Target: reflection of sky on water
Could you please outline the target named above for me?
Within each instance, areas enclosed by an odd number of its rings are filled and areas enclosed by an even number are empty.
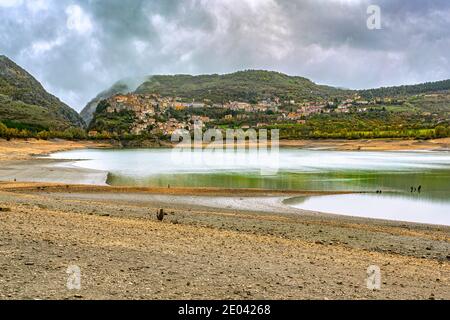
[[[336,195],[292,198],[285,201],[286,204],[299,209],[328,213],[370,218],[391,220],[433,224],[444,225],[450,225],[450,201],[430,201],[418,195],[415,197],[408,197],[396,194],[385,194],[381,195],[363,194],[349,194],[347,195]]]
[[[51,158],[62,159],[81,159],[68,164],[85,168],[109,171],[111,174],[108,182],[113,185],[195,187],[253,188],[331,191],[368,191],[385,190],[384,195],[360,194],[312,197],[291,200],[290,205],[308,210],[365,217],[428,223],[450,225],[450,152],[351,152],[281,149],[279,154],[258,154],[254,152],[237,151],[233,152],[189,152],[175,153],[168,149],[138,149],[136,150],[78,150],[53,154]],[[422,186],[423,193],[411,193],[409,188]],[[262,176],[275,168],[280,170]],[[396,191],[391,194],[385,191]]]
[[[115,185],[211,187],[281,189],[312,190],[373,191],[378,190],[408,192],[412,186],[423,186],[422,197],[432,199],[449,199],[450,183],[450,153],[446,152],[353,152],[321,151],[290,149],[281,149],[278,158],[272,164],[270,156],[263,158],[254,153],[244,152],[185,152],[181,155],[168,149],[138,149],[136,150],[78,150],[53,154],[52,158],[65,159],[85,159],[70,164],[86,168],[102,170],[112,173],[108,182]],[[261,173],[269,173],[274,164],[280,167],[279,171],[264,175]],[[263,168],[270,170],[264,172]]]
[[[52,158],[65,159],[86,159],[86,161],[78,161],[75,165],[87,168],[105,170],[110,172],[137,176],[167,173],[195,173],[231,171],[236,172],[255,172],[266,167],[271,168],[278,167],[280,171],[291,172],[315,172],[348,170],[379,171],[408,171],[430,169],[450,169],[450,153],[444,152],[429,153],[419,152],[351,152],[281,149],[279,153],[275,153],[235,151],[230,152],[226,151],[177,151],[165,149],[134,149],[132,150],[78,150],[53,154]]]

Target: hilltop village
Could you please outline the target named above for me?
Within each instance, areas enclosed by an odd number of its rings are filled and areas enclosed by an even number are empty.
[[[264,128],[275,125],[286,124],[306,124],[309,118],[319,114],[334,114],[363,113],[368,112],[370,105],[400,104],[405,102],[388,99],[379,99],[372,101],[366,101],[357,95],[343,101],[307,101],[297,102],[293,100],[283,102],[280,98],[266,99],[254,104],[240,101],[231,101],[223,104],[213,103],[207,100],[200,102],[193,101],[189,102],[177,97],[165,97],[155,94],[130,94],[121,94],[113,96],[104,101],[102,112],[111,117],[126,114],[130,115],[134,118],[131,124],[130,133],[134,135],[140,135],[144,133],[150,133],[156,135],[169,136],[175,131],[179,129],[193,130],[194,124],[202,123],[203,128],[231,128],[238,127],[243,129],[258,128]],[[91,130],[88,135],[93,136],[98,134],[98,130]]]

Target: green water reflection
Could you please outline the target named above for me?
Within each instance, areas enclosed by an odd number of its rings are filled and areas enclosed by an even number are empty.
[[[111,174],[107,183],[114,185],[147,186],[165,187],[169,185],[175,187],[210,187],[233,188],[256,188],[278,190],[303,190],[326,191],[374,191],[378,190],[402,192],[406,195],[417,196],[418,192],[411,194],[411,187],[422,186],[421,197],[431,199],[450,201],[450,170],[432,170],[416,172],[379,172],[353,171],[309,173],[301,172],[281,172],[274,176],[262,176],[256,173],[228,173],[162,174],[140,178],[126,176],[118,174]]]

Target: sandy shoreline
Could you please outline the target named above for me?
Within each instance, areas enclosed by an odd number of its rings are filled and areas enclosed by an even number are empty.
[[[72,149],[98,146],[57,142],[49,143],[0,142],[0,201],[0,299],[302,299],[450,299],[450,227],[336,216],[290,208],[279,203],[289,197],[324,193],[294,191],[234,190],[207,188],[132,188],[97,185],[105,173],[76,168],[56,167],[53,159],[34,159],[33,155]],[[76,292],[66,290],[67,266],[76,264],[82,269],[82,291]],[[382,288],[376,292],[366,288],[366,270],[371,265],[378,265],[382,271]],[[156,221],[154,212],[163,207],[167,214],[163,222]],[[32,179],[42,179],[37,183],[27,183]],[[83,185],[73,185],[74,181],[81,181]]]
[[[108,173],[104,171],[87,169],[73,166],[69,166],[72,161],[45,159],[33,159],[29,160],[24,160],[4,161],[0,162],[0,181],[34,182],[60,183],[67,184],[106,185]]]
[[[322,149],[342,151],[358,150],[365,151],[399,151],[403,150],[416,151],[446,151],[450,150],[450,138],[423,141],[421,140],[397,140],[399,139],[379,140],[284,140],[280,141],[280,146],[285,147],[315,149]],[[0,138],[0,161],[17,160],[28,160],[37,155],[41,156],[60,151],[88,148],[112,148],[113,145],[106,143],[98,143],[90,141],[74,141],[56,140],[48,141],[31,139],[25,140],[16,140],[7,141]]]
[[[0,271],[0,299],[36,298],[45,299],[213,299],[450,299],[450,227],[443,227],[325,215],[312,212],[295,213],[282,208],[269,212],[254,207],[243,210],[234,206],[223,207],[198,201],[198,196],[160,194],[122,190],[118,188],[81,186],[53,186],[1,183],[0,188],[0,207],[9,209],[0,213]],[[77,264],[84,273],[81,292],[71,292],[65,288],[67,266]],[[383,285],[380,291],[368,290],[365,285],[367,268],[371,265],[379,265],[383,273]],[[155,213],[159,207],[167,211],[164,222],[156,222]],[[276,197],[267,199],[267,204],[276,204]]]
[[[71,161],[57,160],[42,158],[54,152],[88,148],[101,148],[110,147],[109,144],[86,141],[80,141],[76,142],[61,140],[54,140],[50,141],[30,139],[26,140],[20,140],[16,139],[11,141],[0,139],[0,181],[35,182],[63,183],[72,184],[105,185],[108,173],[103,171],[86,169],[73,166],[70,166]]]
[[[4,160],[5,161],[29,160],[36,156],[44,156],[55,152],[73,150],[73,149],[94,148],[100,148],[111,147],[111,145],[103,143],[97,143],[89,141],[77,141],[55,140],[45,141],[47,140],[26,139],[28,140],[20,139],[15,139],[8,141],[0,138],[0,166]]]

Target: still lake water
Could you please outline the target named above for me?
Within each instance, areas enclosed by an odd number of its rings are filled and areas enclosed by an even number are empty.
[[[450,225],[450,152],[353,152],[282,149],[277,154],[242,151],[174,151],[170,149],[150,149],[108,150],[88,149],[56,153],[50,156],[56,159],[77,159],[71,164],[80,167],[107,171],[110,173],[108,183],[112,185],[145,186],[252,188],[330,191],[369,191],[384,190],[383,195],[351,195],[315,197],[298,199],[290,205],[304,209],[368,217]],[[422,186],[422,193],[411,193],[411,187]]]

